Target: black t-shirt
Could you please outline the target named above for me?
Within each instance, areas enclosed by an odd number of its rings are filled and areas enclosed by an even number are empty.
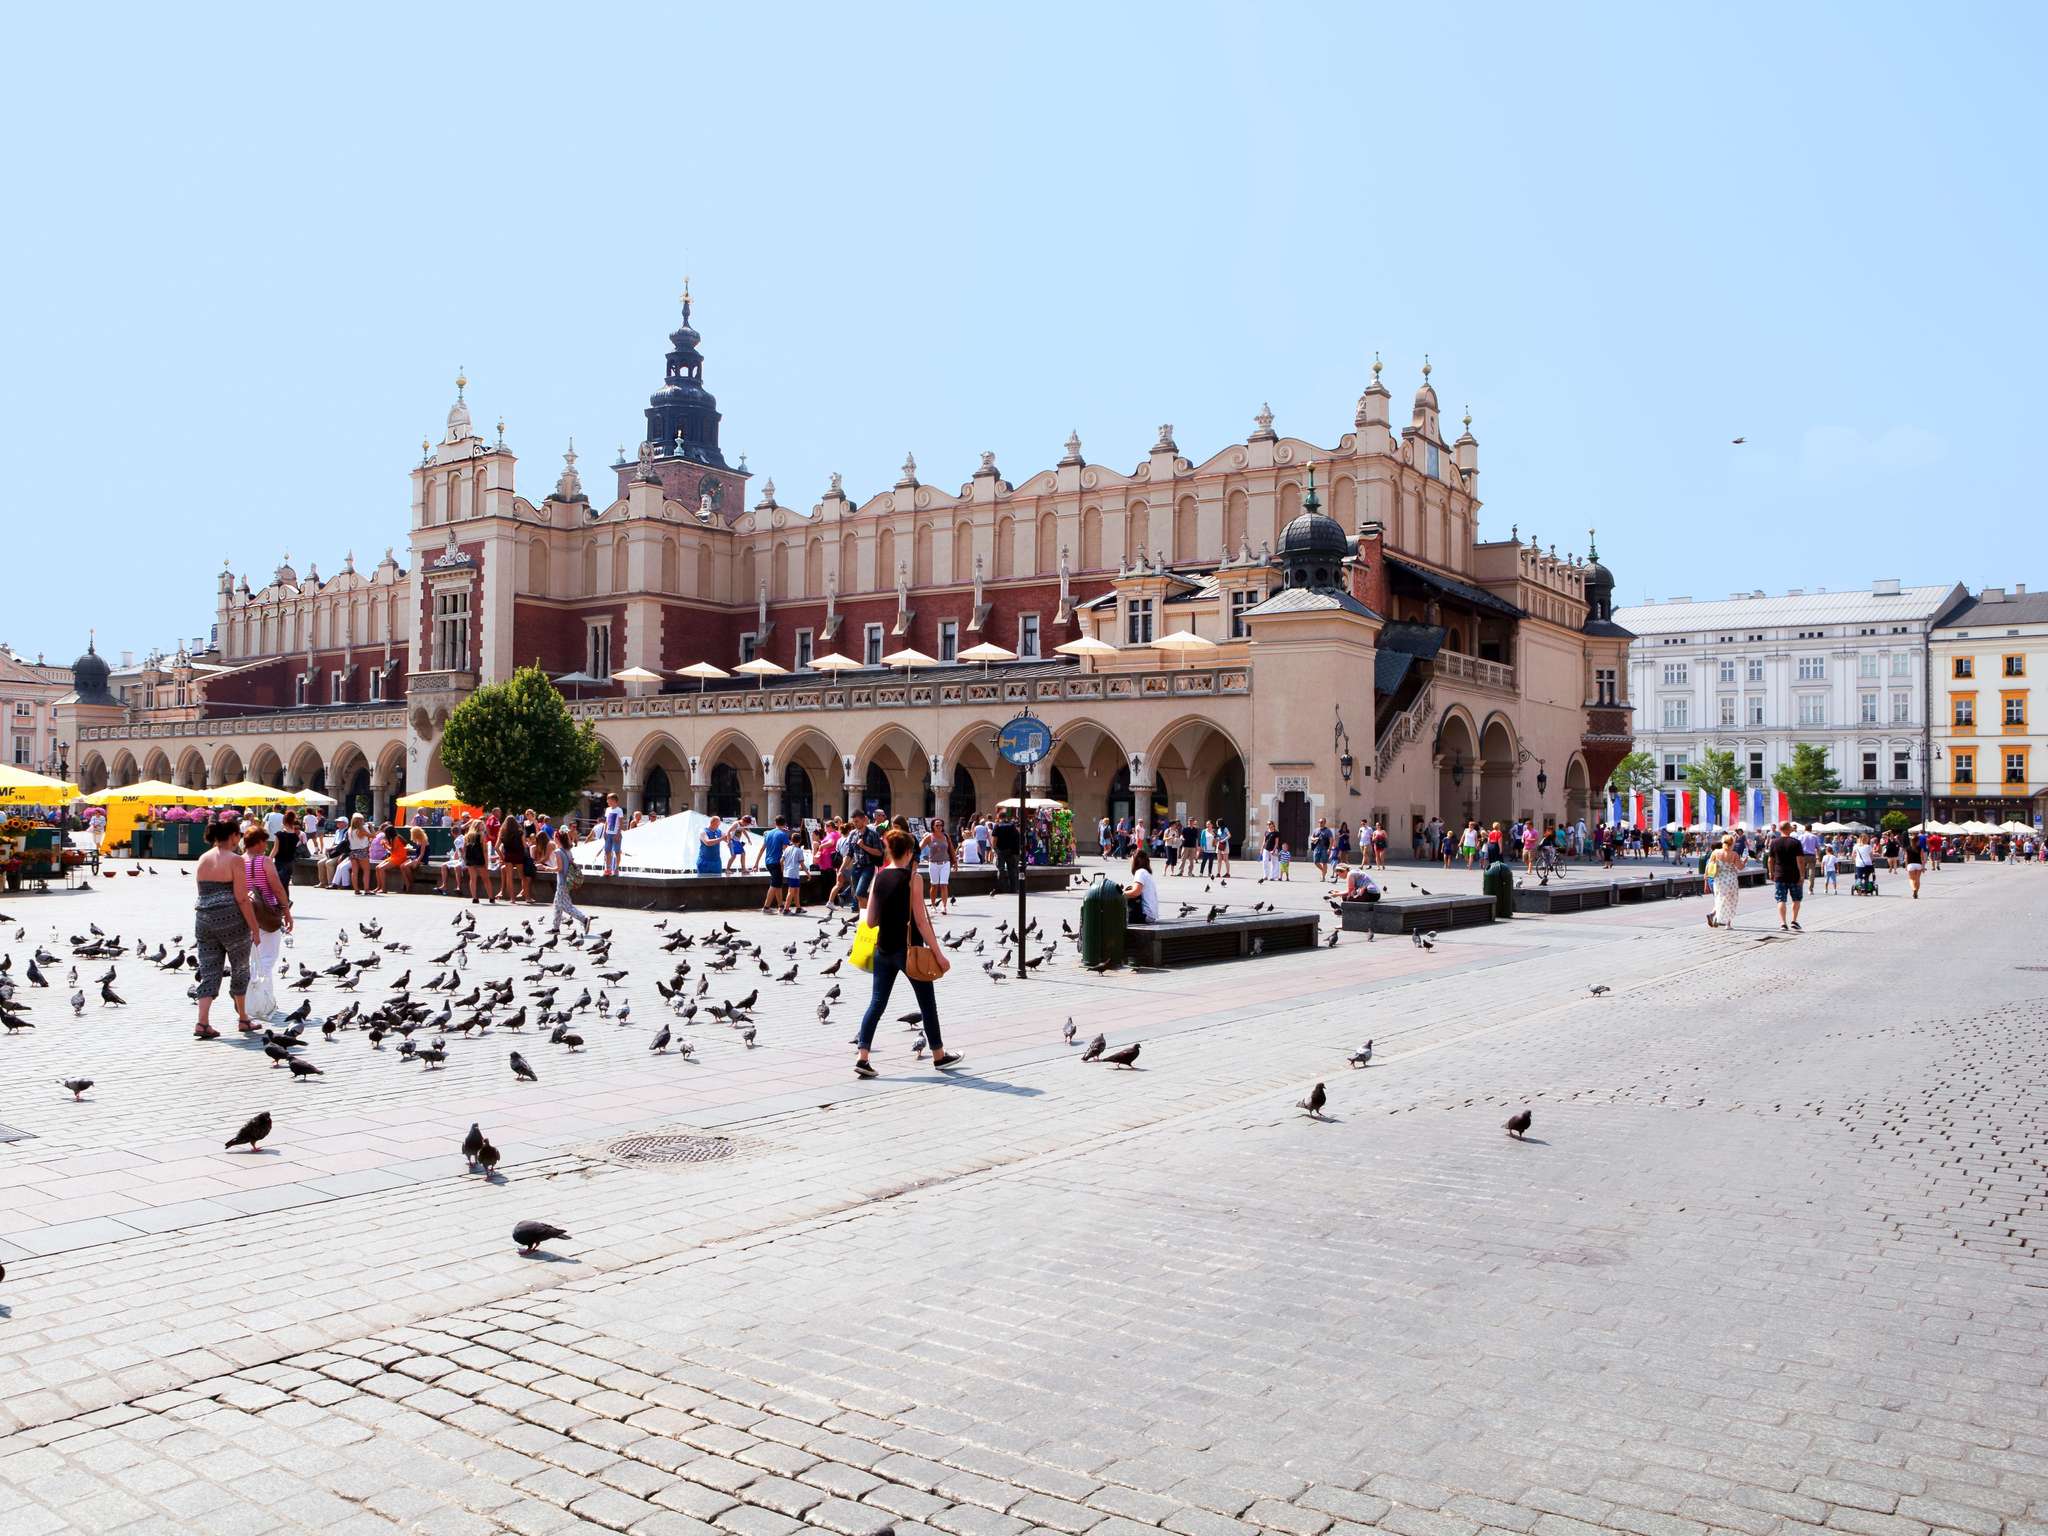
[[[912,871],[905,867],[892,866],[881,870],[876,876],[871,897],[878,917],[876,947],[879,952],[898,954],[907,951],[910,921],[910,882]]]
[[[885,856],[882,834],[872,823],[858,830],[855,841],[853,857],[856,866],[863,864],[872,866],[881,864]]]
[[[1774,880],[1786,884],[1796,884],[1802,879],[1800,861],[1803,856],[1803,846],[1797,838],[1782,834],[1770,843],[1768,857]]]
[[[1021,844],[1018,825],[1013,822],[999,822],[995,825],[993,834],[995,849],[999,854],[1013,856],[1019,852]]]

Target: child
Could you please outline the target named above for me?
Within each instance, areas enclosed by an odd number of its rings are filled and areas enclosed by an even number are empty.
[[[1827,893],[1838,894],[1837,876],[1838,860],[1834,848],[1830,845],[1824,851],[1822,863],[1824,878],[1824,887]]]
[[[792,913],[801,913],[800,893],[803,870],[803,849],[797,837],[793,835],[782,849],[781,858],[781,871],[784,883],[784,905],[786,910]]]
[[[1291,880],[1291,846],[1287,843],[1283,842],[1280,847],[1279,855],[1280,877],[1283,881]]]

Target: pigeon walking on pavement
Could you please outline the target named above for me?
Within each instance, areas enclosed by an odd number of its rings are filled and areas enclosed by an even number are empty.
[[[1324,1083],[1319,1081],[1313,1085],[1309,1093],[1298,1105],[1310,1118],[1320,1120],[1324,1118],[1322,1111],[1327,1102],[1327,1096]]]
[[[571,1234],[549,1223],[537,1221],[522,1221],[515,1225],[512,1235],[521,1252],[532,1252],[545,1242],[568,1239]]]
[[[1504,1127],[1510,1136],[1516,1139],[1523,1139],[1533,1122],[1533,1112],[1525,1108],[1510,1116],[1504,1123]]]
[[[237,1146],[246,1145],[252,1153],[257,1150],[260,1142],[270,1136],[273,1126],[273,1120],[269,1111],[262,1111],[247,1121],[235,1135],[225,1143],[225,1150],[231,1150]]]

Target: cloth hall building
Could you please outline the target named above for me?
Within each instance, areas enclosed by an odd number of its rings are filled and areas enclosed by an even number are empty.
[[[476,431],[462,379],[444,431],[410,470],[410,528],[403,553],[322,574],[283,562],[261,585],[221,572],[210,649],[148,658],[110,691],[106,665],[89,652],[60,714],[85,788],[155,777],[193,785],[253,779],[321,790],[383,817],[401,792],[443,781],[439,747],[449,715],[470,691],[528,663],[606,681],[564,687],[605,745],[604,781],[634,809],[821,815],[861,803],[910,814],[985,811],[1014,787],[992,744],[1001,722],[1027,710],[1053,727],[1057,746],[1030,783],[1071,805],[1087,848],[1097,816],[1216,818],[1242,834],[1274,820],[1299,849],[1316,821],[1384,817],[1398,842],[1425,819],[1577,819],[1631,741],[1626,632],[1612,619],[1613,578],[1601,564],[1518,538],[1480,538],[1479,446],[1469,427],[1448,439],[1426,362],[1405,426],[1395,427],[1379,363],[1332,445],[1283,434],[1261,409],[1247,438],[1191,459],[1166,425],[1134,464],[1091,461],[1074,435],[1056,462],[1012,481],[986,453],[964,482],[926,483],[910,457],[886,488],[857,495],[838,476],[807,510],[726,460],[687,296],[635,453],[610,466],[603,494],[586,491],[572,445],[550,490],[521,489],[505,434]],[[702,684],[675,674],[700,661],[729,670],[759,658],[789,671]],[[955,659],[983,642],[1018,655],[992,665]],[[1057,649],[1087,636],[1109,648],[1079,659]],[[664,681],[621,685],[610,674],[637,666]],[[929,667],[882,664],[905,649],[934,658]]]

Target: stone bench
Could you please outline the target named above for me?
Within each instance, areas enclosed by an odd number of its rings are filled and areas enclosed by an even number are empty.
[[[1608,908],[1618,902],[1617,887],[1611,882],[1554,881],[1547,885],[1533,884],[1518,886],[1515,892],[1515,910],[1519,913],[1553,915]]]
[[[1382,897],[1378,902],[1348,901],[1341,903],[1341,921],[1348,932],[1411,933],[1485,924],[1495,921],[1495,903],[1491,896]]]
[[[1165,967],[1288,951],[1312,950],[1318,940],[1319,916],[1312,912],[1224,915],[1211,922],[1196,918],[1127,925],[1127,954],[1132,964],[1153,967]]]

